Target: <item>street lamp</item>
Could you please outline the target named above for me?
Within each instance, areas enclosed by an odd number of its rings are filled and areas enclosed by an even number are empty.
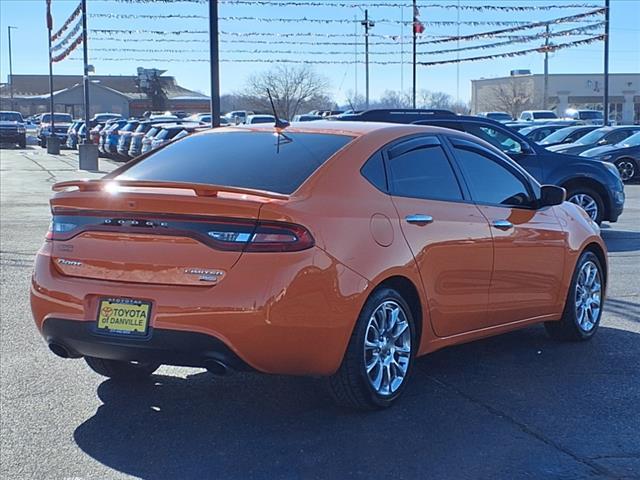
[[[12,52],[11,33],[11,29],[18,29],[14,26],[8,26],[8,39],[9,61],[9,78],[10,78],[9,82],[10,90],[10,109],[14,111],[14,97],[13,84],[12,61]]]

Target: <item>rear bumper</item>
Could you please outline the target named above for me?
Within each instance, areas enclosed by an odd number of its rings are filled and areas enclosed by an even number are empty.
[[[82,322],[53,318],[48,318],[43,325],[42,334],[48,344],[62,345],[72,358],[86,356],[123,361],[138,361],[157,362],[170,365],[205,368],[213,361],[221,362],[235,370],[253,370],[218,338],[200,333],[176,331],[161,329],[151,329],[147,337],[140,339],[95,333],[95,322]]]
[[[277,257],[259,254],[244,254],[220,283],[214,286],[159,285],[80,278],[63,275],[51,260],[51,243],[46,243],[37,255],[31,290],[31,306],[36,325],[48,343],[54,340],[80,355],[141,360],[152,354],[154,361],[168,364],[202,366],[203,361],[228,350],[252,368],[264,373],[302,375],[330,375],[339,368],[356,320],[371,286],[366,280],[316,247],[300,252],[290,252]],[[141,299],[151,302],[150,343],[125,338],[116,340],[94,332],[99,302],[102,297],[120,297]],[[194,338],[195,356],[184,356],[183,338]],[[221,342],[227,349],[218,349]]]

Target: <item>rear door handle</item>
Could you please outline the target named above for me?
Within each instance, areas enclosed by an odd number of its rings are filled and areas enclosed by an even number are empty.
[[[507,220],[494,220],[492,224],[493,227],[502,230],[508,230],[512,228],[513,228],[513,224]]]
[[[413,215],[409,215],[405,217],[405,221],[410,224],[425,225],[433,222],[433,217],[429,215],[419,214],[415,214]]]

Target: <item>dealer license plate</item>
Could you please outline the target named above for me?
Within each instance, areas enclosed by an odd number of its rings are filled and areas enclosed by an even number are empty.
[[[139,300],[122,298],[105,298],[100,300],[98,316],[97,329],[102,333],[110,333],[137,336],[145,336],[148,328],[151,306],[151,302]]]

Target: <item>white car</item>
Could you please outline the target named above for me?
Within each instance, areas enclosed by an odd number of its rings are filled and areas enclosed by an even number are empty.
[[[520,116],[518,121],[525,122],[530,122],[547,121],[557,120],[558,118],[555,112],[548,110],[530,110],[528,111],[523,111]]]
[[[272,115],[268,115],[262,114],[264,115],[249,115],[246,119],[245,124],[258,124],[271,123],[275,123],[275,117]]]

